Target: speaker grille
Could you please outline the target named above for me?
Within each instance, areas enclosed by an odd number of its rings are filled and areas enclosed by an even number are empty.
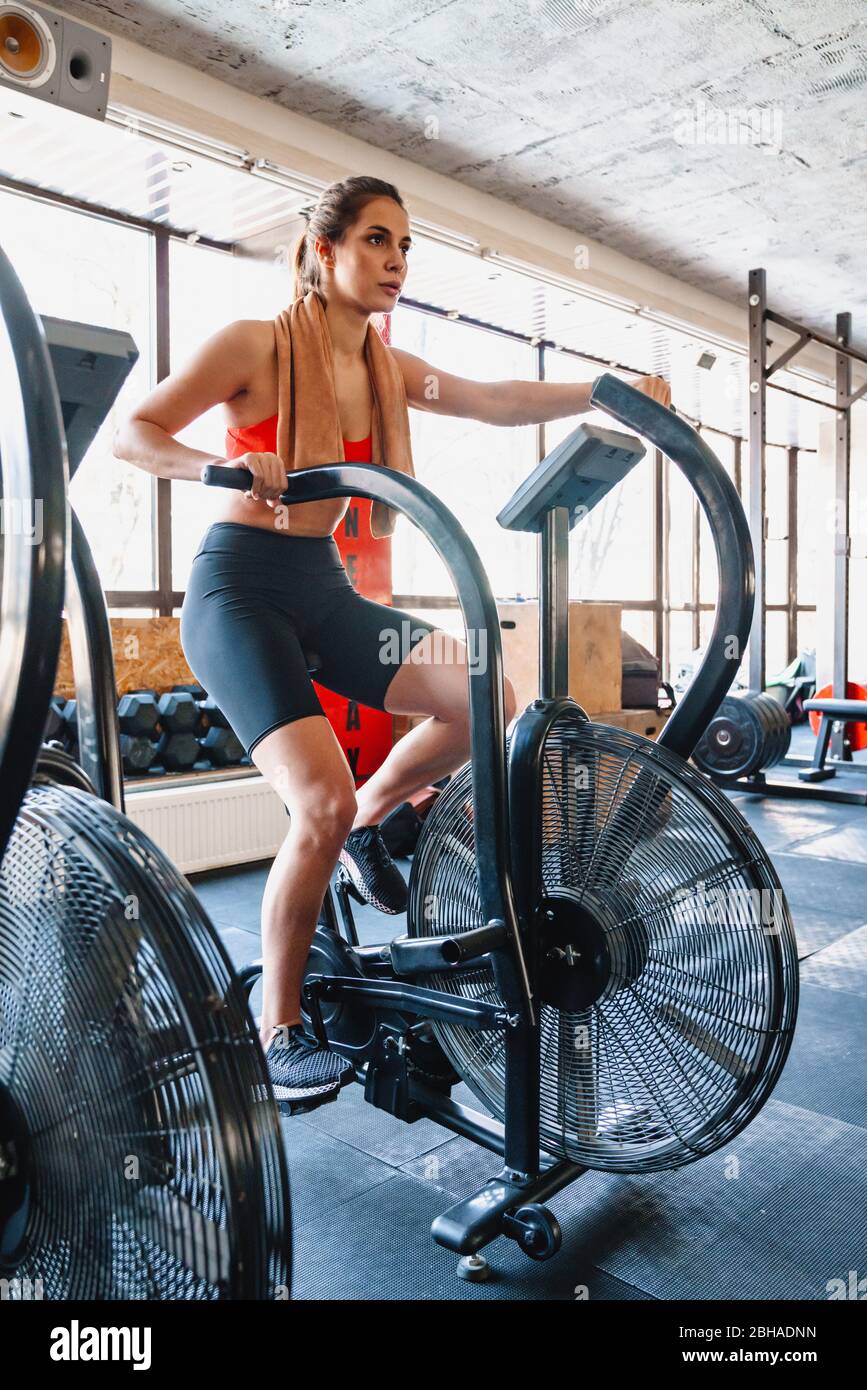
[[[35,85],[44,80],[55,66],[56,51],[52,35],[41,16],[26,7],[9,6],[0,15],[0,74],[28,85]]]

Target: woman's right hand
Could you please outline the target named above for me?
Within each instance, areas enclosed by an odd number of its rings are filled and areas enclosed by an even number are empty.
[[[265,452],[249,452],[227,461],[230,467],[245,468],[253,475],[250,490],[243,495],[252,502],[262,500],[273,507],[287,486],[287,474],[285,466],[277,454]]]

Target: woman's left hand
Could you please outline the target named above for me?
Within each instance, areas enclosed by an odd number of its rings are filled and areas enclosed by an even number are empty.
[[[671,389],[669,383],[659,376],[644,376],[631,383],[635,388],[667,407],[671,405]]]

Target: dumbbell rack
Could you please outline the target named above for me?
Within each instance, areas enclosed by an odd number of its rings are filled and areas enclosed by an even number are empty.
[[[121,811],[125,811],[124,786],[111,633],[105,596],[85,534],[71,504],[71,540],[66,589],[66,609],[78,714],[79,746],[78,763],[101,797]],[[70,479],[81,461],[70,458]]]
[[[87,539],[71,504],[71,539],[66,590],[66,607],[77,705],[78,749],[76,760],[100,796],[121,811],[125,810],[124,783],[115,673],[110,624],[105,596]],[[166,773],[174,778],[199,775],[189,769],[176,773]],[[153,779],[143,775],[141,785],[153,785]],[[70,475],[76,469],[70,458]],[[224,769],[214,769],[218,775],[223,775]]]

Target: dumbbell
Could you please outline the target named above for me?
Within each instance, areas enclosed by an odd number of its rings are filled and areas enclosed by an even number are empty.
[[[160,763],[169,771],[180,771],[193,768],[200,758],[200,750],[198,740],[193,732],[182,732],[178,733],[164,732],[156,746],[156,755]]]
[[[65,700],[59,697],[52,697],[50,704],[42,736],[44,742],[55,741],[63,741],[65,726],[63,715]]]
[[[227,724],[222,726],[213,725],[208,731],[205,737],[197,740],[203,752],[215,766],[228,766],[240,764],[245,756],[244,746]]]
[[[172,692],[185,692],[191,694],[196,701],[198,702],[206,698],[207,694],[203,686],[197,683],[184,683],[172,685]]]
[[[158,705],[159,720],[164,730],[171,734],[195,734],[198,730],[201,717],[199,707],[190,691],[173,691],[165,694],[160,698]]]
[[[204,718],[209,729],[215,727],[230,729],[229,720],[211,697],[206,697],[197,702],[200,713]]]
[[[170,694],[190,695],[196,704],[198,715],[195,730],[197,736],[205,733],[207,726],[206,722],[202,717],[200,706],[202,701],[207,700],[207,693],[202,685],[197,683],[173,684]]]
[[[78,722],[77,699],[69,699],[63,705],[61,717],[64,727],[61,737],[65,747],[73,756],[77,756],[78,750]]]
[[[157,743],[144,735],[138,735],[123,733],[120,737],[120,745],[124,772],[131,774],[147,771],[153,763],[157,755]]]
[[[130,692],[122,696],[118,703],[118,718],[120,727],[124,734],[135,736],[154,737],[159,719],[159,711],[154,693],[149,691]]]
[[[227,717],[211,697],[198,701],[200,711],[207,726],[207,734],[199,740],[203,750],[216,766],[242,765],[251,766],[251,759],[244,753],[244,747],[232,728]]]

